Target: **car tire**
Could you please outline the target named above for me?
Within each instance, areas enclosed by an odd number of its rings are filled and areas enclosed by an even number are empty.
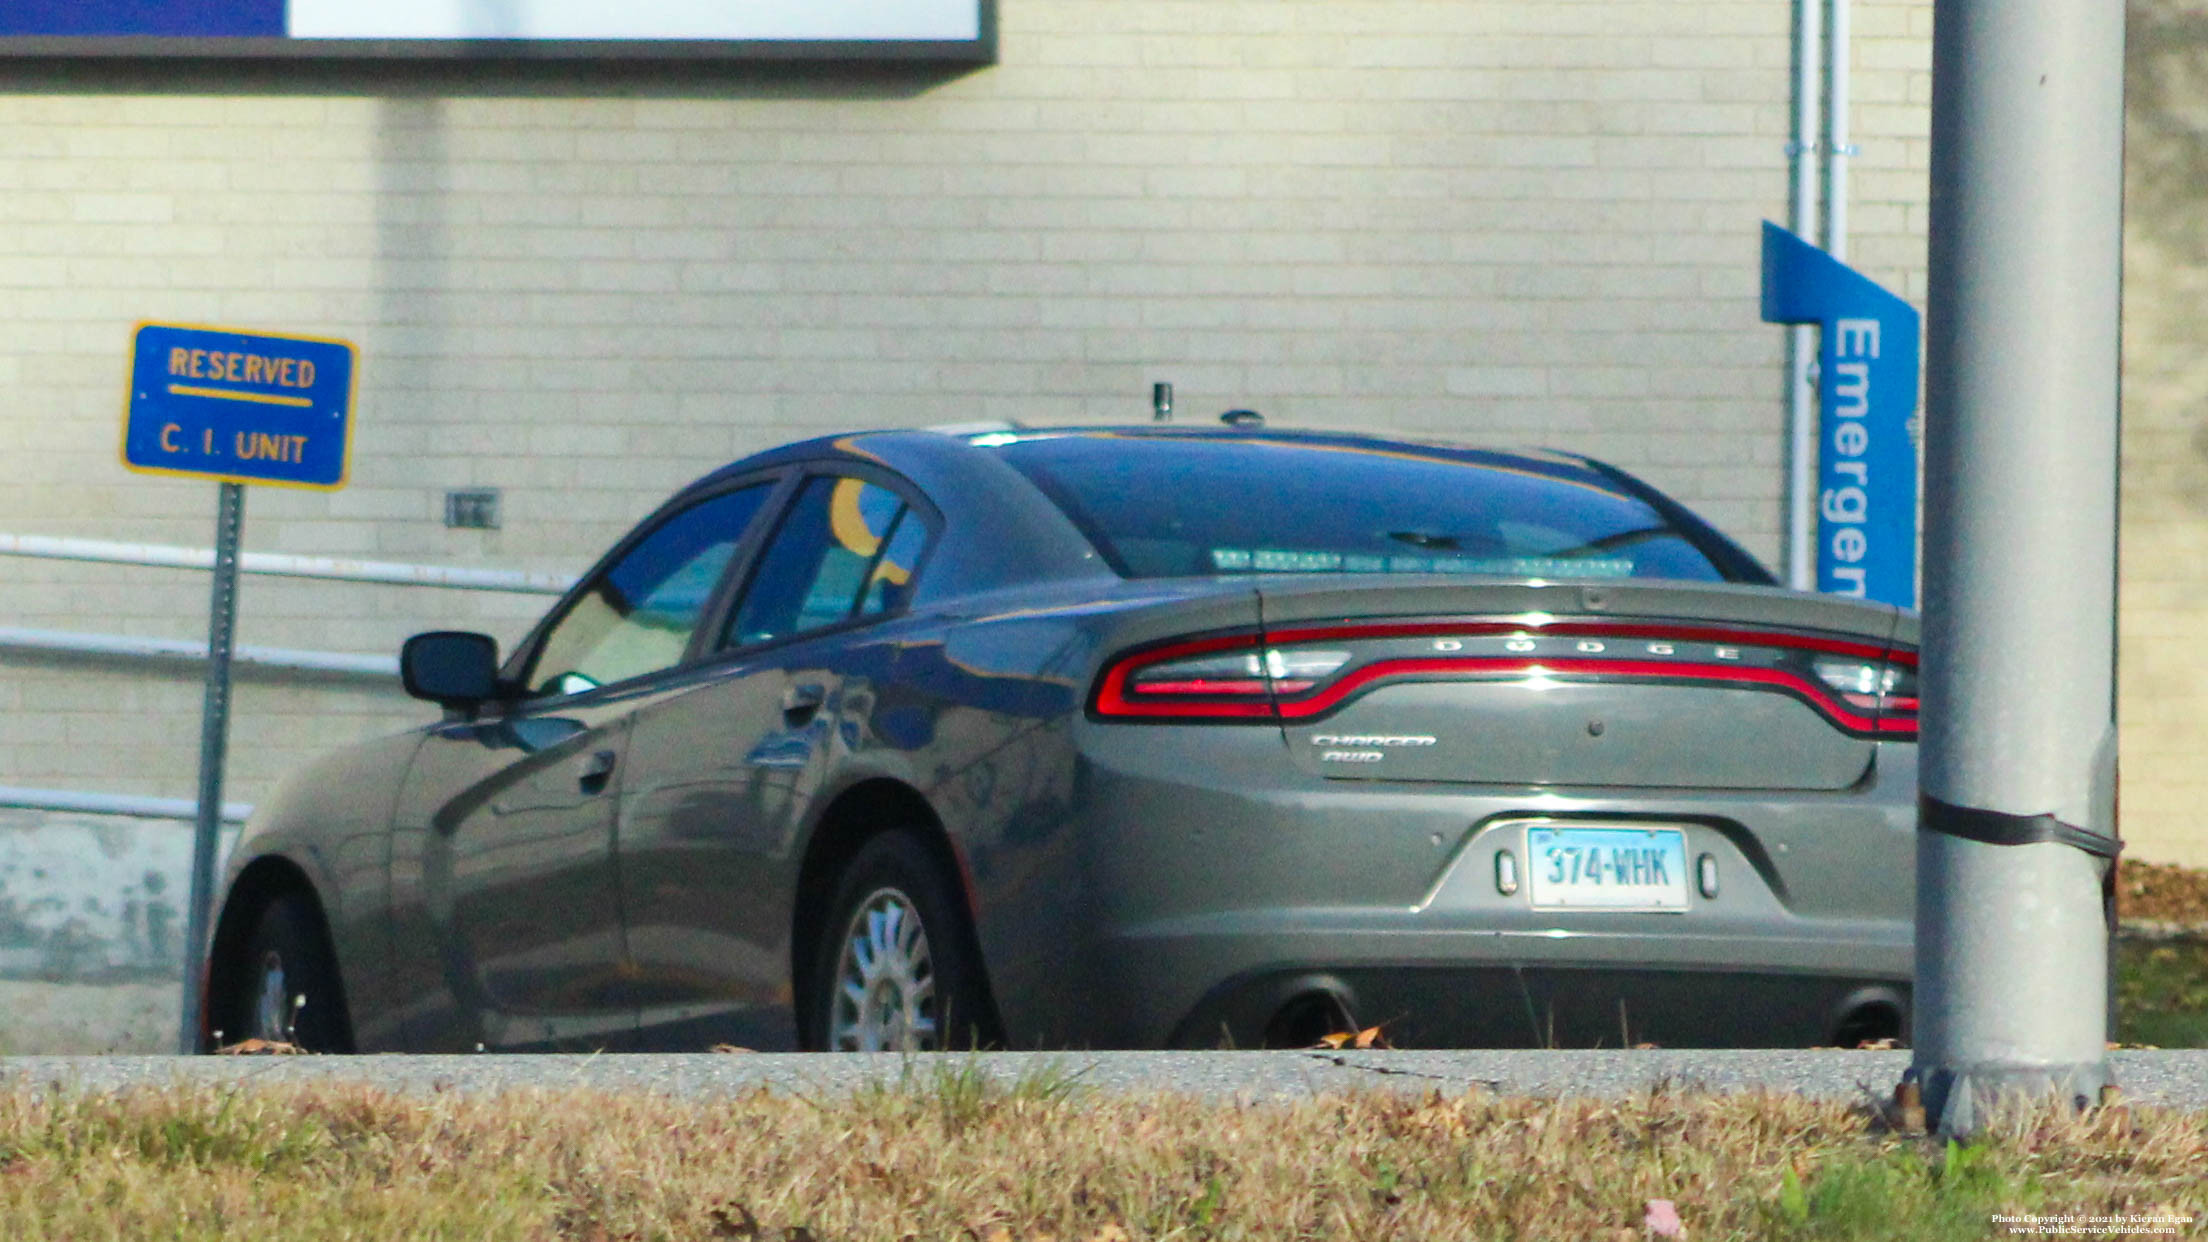
[[[346,1052],[351,1050],[349,1023],[336,966],[321,919],[309,899],[297,892],[277,896],[265,906],[228,972],[234,986],[215,1024],[218,1045],[234,1045],[250,1039],[293,1045],[310,1052]]]
[[[914,832],[893,829],[864,843],[842,871],[832,895],[812,971],[808,1020],[809,1046],[826,1051],[930,1051],[988,1046],[1000,1042],[974,938],[961,899],[935,856]]]

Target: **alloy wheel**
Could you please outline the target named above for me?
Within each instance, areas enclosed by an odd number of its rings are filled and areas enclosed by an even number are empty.
[[[255,990],[250,1037],[272,1042],[289,1042],[293,1021],[293,1005],[284,964],[280,955],[271,951],[264,954],[260,964],[258,985]]]
[[[885,887],[870,894],[858,907],[844,931],[834,976],[826,1046],[835,1051],[934,1051],[940,1046],[934,970],[927,934],[914,901],[901,890]]]

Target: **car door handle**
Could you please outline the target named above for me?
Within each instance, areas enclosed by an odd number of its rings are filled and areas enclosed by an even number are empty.
[[[592,754],[586,761],[579,776],[579,788],[585,795],[594,795],[604,791],[617,764],[617,753],[612,750],[600,750]]]
[[[824,687],[816,683],[801,683],[790,687],[783,695],[781,705],[783,716],[788,726],[795,727],[805,724],[817,713],[824,703],[826,695]]]

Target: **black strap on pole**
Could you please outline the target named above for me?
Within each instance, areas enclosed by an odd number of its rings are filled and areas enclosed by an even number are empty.
[[[183,974],[183,1001],[179,1024],[178,1051],[186,1056],[200,1051],[205,979],[203,974],[213,899],[215,863],[222,823],[222,801],[240,548],[245,490],[240,483],[219,483],[217,527],[211,591],[208,654],[203,707],[197,816]]]
[[[2069,845],[2104,859],[2115,859],[2122,848],[2121,840],[2062,822],[2052,814],[2022,815],[1958,806],[1927,795],[1920,795],[1920,825],[1922,829],[1993,845],[2021,845],[2051,842]]]

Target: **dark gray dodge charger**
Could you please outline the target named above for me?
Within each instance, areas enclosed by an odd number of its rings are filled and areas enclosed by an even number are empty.
[[[443,706],[442,721],[343,751],[301,772],[258,809],[233,855],[207,955],[207,1044],[274,1038],[330,1050],[1291,1046],[1377,1024],[1396,1045],[1659,1046],[1847,1043],[1905,1032],[1911,964],[1916,620],[1892,608],[1781,590],[1752,558],[1678,504],[1621,471],[1581,457],[1331,433],[1146,426],[857,434],[788,445],[702,477],[623,538],[503,662],[489,637],[444,631],[410,639],[400,661],[409,692]]]

